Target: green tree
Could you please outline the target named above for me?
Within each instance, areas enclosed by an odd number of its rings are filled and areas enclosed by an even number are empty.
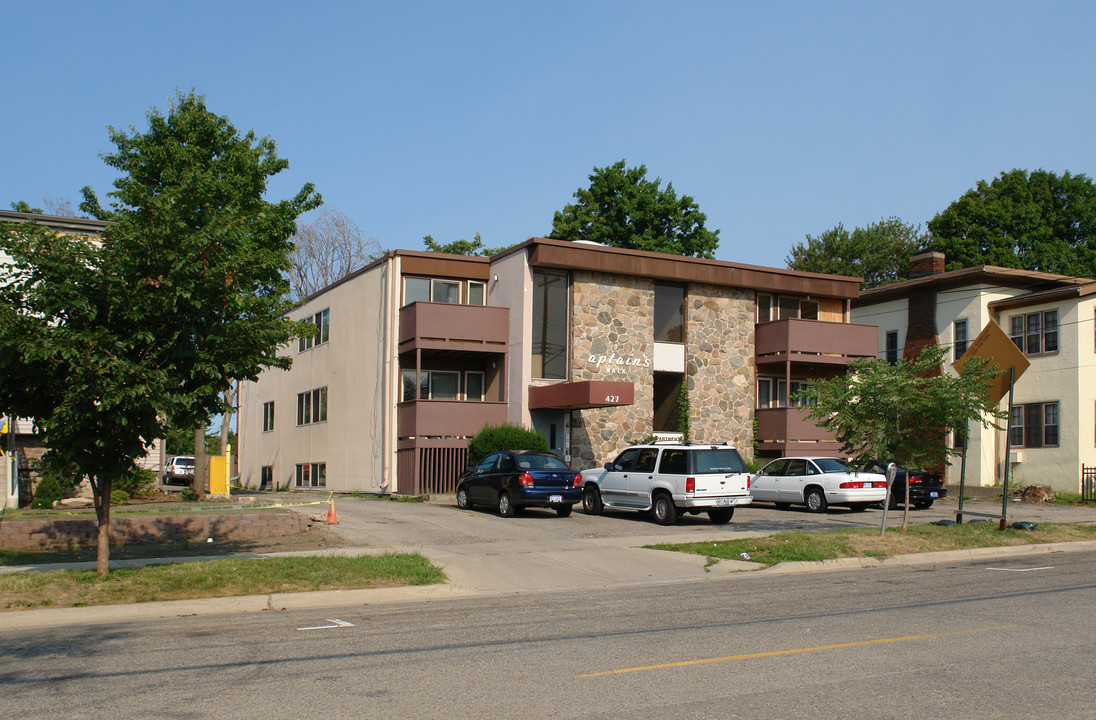
[[[979,422],[988,428],[1004,415],[987,393],[989,382],[997,373],[997,368],[978,357],[967,364],[963,376],[940,372],[946,349],[936,345],[927,345],[916,359],[901,359],[894,365],[883,359],[858,358],[849,362],[847,375],[826,380],[797,394],[810,406],[809,417],[833,434],[856,465],[874,457],[904,463],[911,467],[936,467],[948,462],[949,456],[958,453],[945,440],[945,433],[952,429],[966,429],[970,422]]]
[[[931,237],[930,248],[945,253],[948,270],[985,264],[1092,278],[1096,270],[1096,184],[1083,174],[1072,175],[1067,171],[1060,177],[1052,172],[1013,169],[988,182],[982,181],[927,223]]]
[[[490,248],[483,245],[481,234],[476,232],[473,241],[462,239],[445,244],[440,244],[430,235],[426,235],[423,239],[426,249],[431,252],[472,256],[480,256],[489,257],[502,252],[505,248]]]
[[[705,228],[706,215],[700,211],[693,198],[685,195],[678,197],[671,182],[661,189],[661,179],[646,180],[646,166],[627,168],[625,159],[613,165],[594,169],[589,188],[577,190],[574,194],[575,201],[554,214],[550,237],[569,241],[584,240],[616,247],[706,258],[712,258],[718,246],[718,230],[710,231]]]
[[[33,208],[25,201],[18,201],[10,203],[13,211],[32,214],[42,214],[45,212],[40,208]]]
[[[923,247],[927,239],[918,226],[906,224],[896,217],[890,217],[871,224],[864,228],[854,228],[851,233],[839,224],[817,236],[807,235],[805,242],[796,244],[785,260],[790,269],[802,271],[863,277],[863,288],[870,288],[907,279],[909,258]]]
[[[145,441],[162,436],[165,426],[204,426],[207,418],[223,409],[222,392],[234,379],[255,379],[264,367],[288,367],[289,359],[276,356],[277,347],[309,327],[285,319],[289,244],[297,216],[321,202],[312,185],[305,185],[292,199],[271,203],[263,199],[269,178],[289,166],[277,154],[272,140],[239,133],[227,119],[209,112],[201,95],[177,95],[167,116],[150,110],[148,132],[109,130],[117,151],[103,158],[123,175],[114,182],[111,210],[104,210],[89,187],[84,189],[83,211],[113,222],[99,240],[62,236],[34,223],[13,224],[0,231],[0,245],[14,260],[0,271],[0,394],[0,405],[34,418],[51,455],[90,478],[98,523],[98,574],[108,573],[111,484],[145,454]]]

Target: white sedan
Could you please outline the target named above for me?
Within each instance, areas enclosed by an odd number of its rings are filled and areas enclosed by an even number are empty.
[[[750,486],[750,493],[754,500],[771,501],[781,508],[794,504],[805,504],[809,512],[823,512],[831,505],[847,505],[853,510],[860,511],[875,503],[882,503],[886,497],[886,477],[880,474],[854,471],[837,459],[825,457],[786,457],[772,461],[757,473]]]

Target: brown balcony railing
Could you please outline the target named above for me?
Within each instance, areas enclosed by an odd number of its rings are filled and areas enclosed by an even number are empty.
[[[757,438],[760,449],[776,451],[786,454],[793,453],[810,454],[817,453],[828,455],[841,449],[841,445],[830,432],[817,426],[813,421],[807,418],[808,409],[797,407],[783,408],[766,408],[756,410],[757,430]]]
[[[877,357],[878,330],[876,326],[797,319],[785,319],[757,324],[755,332],[756,363],[801,362],[844,365],[853,357]]]
[[[469,401],[419,400],[400,403],[397,408],[397,432],[399,438],[418,437],[458,437],[476,435],[486,424],[497,425],[505,423],[507,416],[507,402]]]
[[[467,350],[485,352],[505,353],[508,340],[508,308],[499,307],[416,302],[400,309],[399,343],[401,352],[418,348],[431,349]]]

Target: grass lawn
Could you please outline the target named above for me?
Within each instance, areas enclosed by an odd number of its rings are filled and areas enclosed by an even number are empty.
[[[700,554],[714,560],[723,559],[747,560],[769,566],[780,562],[795,561],[818,561],[848,557],[883,557],[901,554],[948,550],[1088,540],[1096,540],[1096,525],[1077,523],[1040,523],[1034,532],[1008,528],[1001,532],[996,521],[946,526],[912,524],[906,532],[890,529],[881,537],[878,529],[866,528],[842,529],[812,532],[791,532],[756,538],[726,541],[652,545],[648,548]]]
[[[0,574],[0,610],[52,607],[68,607],[133,603],[180,599],[206,598],[337,589],[374,588],[440,583],[446,579],[444,573],[423,555],[390,553],[376,556],[342,557],[314,556],[260,559],[221,559],[112,569],[106,578],[99,578],[94,571],[75,570]]]

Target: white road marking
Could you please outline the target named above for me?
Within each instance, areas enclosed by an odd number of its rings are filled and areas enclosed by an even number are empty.
[[[353,627],[354,625],[348,622],[336,619],[325,619],[326,622],[333,623],[332,625],[318,626],[297,628],[297,630],[308,630],[327,629],[343,627]]]
[[[1053,566],[1041,566],[1043,567],[1023,568],[1007,568],[987,567],[986,569],[990,570],[994,570],[1016,572],[1025,572],[1039,570],[1044,570],[1053,569]]]

